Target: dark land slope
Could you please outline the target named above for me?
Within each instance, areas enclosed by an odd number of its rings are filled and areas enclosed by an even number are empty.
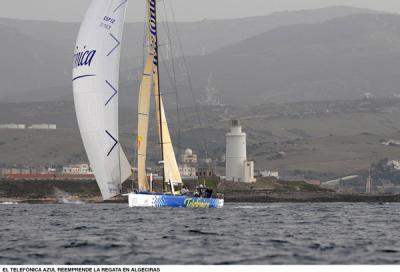
[[[282,102],[348,99],[355,99],[368,91],[379,96],[391,96],[397,93],[400,80],[398,73],[400,65],[400,15],[376,15],[363,14],[334,19],[320,24],[312,24],[294,25],[277,28],[252,38],[221,49],[203,58],[198,57],[190,59],[192,73],[201,81],[195,81],[198,88],[205,84],[211,74],[213,78],[213,87],[220,91],[224,104],[251,104],[265,102]]]
[[[71,71],[73,50],[79,26],[79,23],[63,23],[40,21],[28,21],[5,19],[0,19],[0,33],[2,40],[0,55],[0,100],[4,102],[22,102],[68,100],[72,100],[71,81]],[[189,56],[209,54],[214,51],[268,31],[277,27],[308,23],[320,23],[330,19],[358,13],[373,13],[373,11],[346,7],[332,7],[332,8],[304,11],[276,13],[268,16],[230,20],[207,20],[199,22],[171,24],[170,29],[171,47],[177,56],[184,54]],[[126,25],[122,51],[122,58],[121,93],[127,97],[131,97],[133,86],[137,89],[137,82],[135,83],[137,71],[132,71],[132,67],[142,67],[142,51],[143,23],[131,23]],[[167,31],[165,23],[160,23],[160,44],[167,44]],[[182,42],[184,53],[180,48],[180,40]],[[160,49],[163,56],[166,47]],[[164,72],[164,81],[169,82]],[[199,88],[204,89],[206,85],[202,84]],[[193,73],[193,77],[197,78],[197,74]],[[209,72],[207,66],[204,72]]]

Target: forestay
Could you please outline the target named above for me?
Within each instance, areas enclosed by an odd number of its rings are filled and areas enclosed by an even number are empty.
[[[160,98],[160,93],[158,83],[158,74],[159,73],[155,72],[154,77],[154,94],[156,98],[155,103],[156,114],[158,127],[159,137],[160,142],[163,149],[164,161],[164,173],[166,181],[171,181],[176,184],[178,183],[182,183],[182,180],[176,158],[173,146],[172,139],[170,135],[169,129],[165,112],[162,96]],[[161,125],[162,133],[160,130],[160,123]],[[159,121],[161,116],[161,122]]]
[[[118,114],[119,75],[120,55],[122,37],[127,0],[93,0],[81,26],[75,49],[73,68],[73,83],[75,107],[80,130],[84,145],[98,184],[104,199],[108,199],[120,194],[122,182],[126,180],[131,174],[131,167],[120,145],[119,137]]]

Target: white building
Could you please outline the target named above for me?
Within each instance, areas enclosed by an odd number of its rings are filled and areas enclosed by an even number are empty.
[[[52,167],[49,167],[47,170],[48,173],[56,173],[57,171],[57,169]]]
[[[400,170],[400,160],[392,160],[388,162],[388,165],[392,167],[394,168],[392,169]]]
[[[278,179],[279,179],[279,173],[278,171],[262,170],[264,171],[260,171],[260,176],[263,177],[274,177]]]
[[[250,183],[256,181],[254,177],[254,161],[247,161],[246,135],[246,133],[242,132],[242,128],[238,120],[232,120],[232,124],[230,132],[226,134],[226,180],[233,181]]]
[[[26,129],[26,125],[24,124],[0,124],[0,129]]]
[[[181,162],[184,164],[197,164],[198,160],[197,155],[193,153],[194,152],[190,149],[186,149],[185,153],[181,155]]]
[[[29,126],[29,129],[36,129],[53,130],[57,129],[57,126],[54,124],[31,124],[33,125]]]
[[[63,168],[63,173],[66,174],[92,174],[92,172],[90,168],[89,164],[83,163],[81,164],[77,164],[71,165],[64,167]]]
[[[184,165],[179,165],[180,176],[181,175],[183,177],[197,177],[196,173],[197,171],[197,169],[196,168],[186,164],[182,164]]]
[[[34,129],[40,129],[53,130],[57,129],[57,128],[56,124],[33,124],[30,126],[29,127],[25,124],[15,124],[11,123],[13,124],[0,124],[0,129],[27,129],[25,128]]]
[[[363,94],[363,98],[366,100],[370,100],[374,98],[375,97],[372,93],[368,92]]]

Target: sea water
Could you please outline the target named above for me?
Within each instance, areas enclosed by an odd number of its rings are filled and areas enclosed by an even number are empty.
[[[176,209],[128,208],[126,204],[89,204],[31,205],[26,204],[14,205],[0,205],[0,264],[389,264],[400,263],[400,204],[305,203],[301,204],[288,203],[262,204],[241,203],[243,204],[228,204],[222,209],[205,210],[201,209]]]

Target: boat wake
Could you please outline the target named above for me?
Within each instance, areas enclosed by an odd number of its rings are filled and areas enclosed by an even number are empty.
[[[86,204],[86,203],[80,200],[78,200],[72,196],[68,193],[57,188],[54,188],[54,193],[57,199],[58,203],[63,204]]]
[[[18,203],[16,202],[4,202],[0,203],[0,205],[18,205]]]
[[[59,203],[66,204],[86,204],[85,202],[77,200],[72,200],[65,197],[63,197],[60,201],[59,199]]]

